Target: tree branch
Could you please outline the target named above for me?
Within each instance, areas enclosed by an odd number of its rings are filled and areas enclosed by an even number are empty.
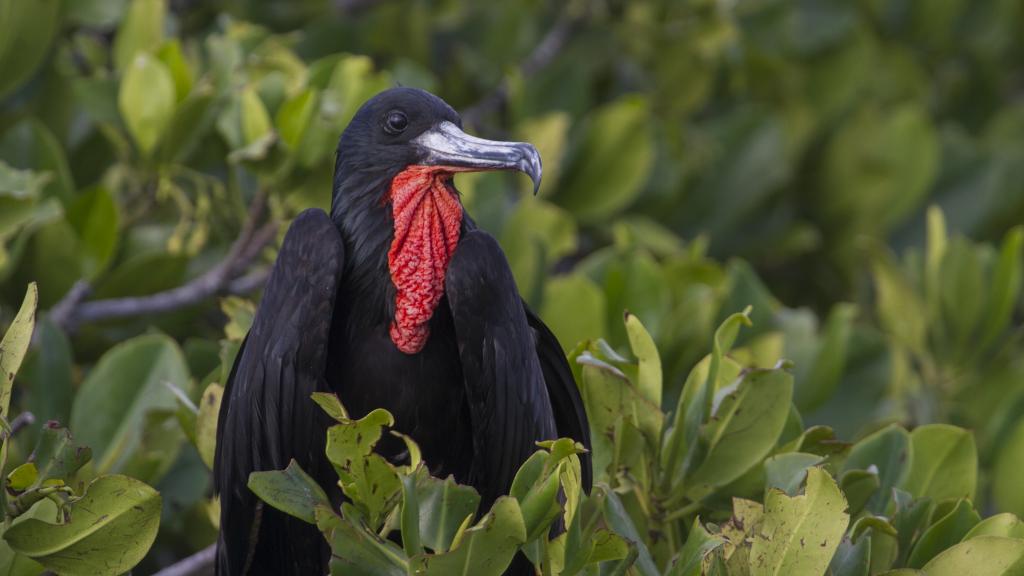
[[[216,545],[211,545],[188,557],[183,559],[172,565],[157,572],[152,576],[197,576],[201,575],[212,574],[216,556]]]
[[[588,6],[574,10],[570,8],[563,12],[541,40],[524,60],[518,66],[519,71],[524,78],[529,78],[544,69],[554,61],[589,14]],[[510,86],[509,81],[506,77],[494,89],[463,112],[462,117],[467,124],[477,126],[483,117],[504,105],[508,101]]]
[[[91,286],[85,281],[78,281],[59,303],[51,309],[49,316],[52,322],[66,332],[72,332],[81,324],[104,320],[154,314],[175,310],[195,304],[222,292],[242,293],[243,288],[250,292],[260,286],[253,277],[243,284],[233,285],[262,251],[276,236],[278,224],[272,220],[257,229],[257,223],[265,209],[266,195],[262,190],[254,200],[240,234],[225,256],[216,266],[182,286],[147,296],[116,298],[93,301],[84,301],[91,291]]]

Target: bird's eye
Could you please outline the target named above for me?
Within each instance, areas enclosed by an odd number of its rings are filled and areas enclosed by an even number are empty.
[[[400,133],[406,129],[408,125],[408,118],[402,111],[392,111],[387,114],[384,123],[384,130],[390,134],[394,135]]]

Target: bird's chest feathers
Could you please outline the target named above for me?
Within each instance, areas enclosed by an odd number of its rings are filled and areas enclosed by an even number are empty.
[[[407,168],[393,178],[388,197],[392,207],[394,234],[388,254],[388,263],[391,279],[396,289],[394,315],[389,331],[391,339],[398,349],[407,354],[413,354],[422,350],[429,336],[429,322],[444,293],[446,271],[459,240],[463,214],[463,209],[449,180],[456,168],[414,165]]]

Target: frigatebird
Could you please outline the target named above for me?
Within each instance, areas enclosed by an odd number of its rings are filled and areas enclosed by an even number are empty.
[[[325,574],[330,553],[316,528],[262,504],[246,487],[250,472],[284,469],[292,458],[329,491],[337,481],[324,453],[328,418],[309,397],[317,390],[336,393],[354,418],[381,406],[395,415],[395,429],[415,439],[432,474],[474,486],[481,494],[481,512],[509,489],[517,469],[537,448],[536,441],[568,436],[590,447],[588,424],[576,383],[557,338],[522,300],[500,245],[466,214],[452,179],[455,173],[511,169],[527,174],[538,189],[543,171],[539,154],[531,144],[485,140],[464,133],[459,115],[441,99],[423,90],[401,87],[377,94],[360,108],[340,137],[335,165],[331,214],[309,208],[293,220],[282,244],[251,327],[231,369],[219,415],[214,478],[222,509],[216,572],[222,576],[253,575]],[[404,443],[392,438],[376,448],[385,457],[401,460]],[[592,476],[589,456],[582,455],[583,483],[588,490]]]

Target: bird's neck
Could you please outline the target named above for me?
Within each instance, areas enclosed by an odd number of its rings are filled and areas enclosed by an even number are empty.
[[[345,188],[347,181],[341,177],[331,213],[346,245],[346,283],[364,308],[353,313],[372,316],[374,309],[382,311],[388,322],[391,340],[398,349],[408,354],[417,353],[424,347],[429,336],[429,323],[444,294],[445,273],[459,239],[463,224],[463,210],[451,181],[451,169],[413,165],[389,177],[367,179],[364,174],[358,189]]]

